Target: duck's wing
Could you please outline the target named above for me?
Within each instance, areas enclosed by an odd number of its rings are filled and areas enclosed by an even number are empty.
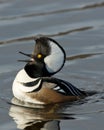
[[[52,89],[59,93],[60,93],[67,96],[86,96],[86,93],[84,91],[80,90],[70,83],[64,80],[59,79],[52,77],[43,77],[42,80],[44,82],[52,83],[56,84]]]
[[[64,80],[58,79],[59,78],[49,77],[40,77],[34,80],[29,82],[24,82],[26,83],[22,82],[18,82],[22,85],[23,90],[25,90],[25,92],[38,92],[43,86],[44,88],[44,86],[49,88],[52,89],[58,93],[60,93],[67,96],[85,96],[87,95],[86,92],[83,91],[79,89],[70,83]],[[45,83],[47,84],[44,84]]]

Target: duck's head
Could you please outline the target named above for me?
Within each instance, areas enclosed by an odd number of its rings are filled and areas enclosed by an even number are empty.
[[[34,50],[32,54],[28,54],[21,52],[20,53],[25,55],[31,58],[29,59],[31,60],[20,60],[23,61],[28,62],[25,67],[26,72],[27,72],[30,77],[37,77],[46,76],[50,76],[56,73],[61,70],[64,65],[66,56],[64,49],[54,40],[50,38],[44,37],[40,37],[34,40],[36,41],[36,42]]]

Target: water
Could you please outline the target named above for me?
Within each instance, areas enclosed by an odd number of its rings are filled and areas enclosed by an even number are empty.
[[[44,128],[50,130],[59,130],[57,129],[66,130],[103,130],[104,128],[104,76],[104,66],[103,68],[104,60],[104,35],[104,0],[86,0],[86,2],[82,0],[62,0],[50,1],[46,0],[42,1],[30,0],[4,0],[6,1],[0,0],[0,91],[0,130],[17,130],[22,129],[26,130],[39,129]],[[55,76],[66,80],[77,86],[77,87],[86,91],[96,92],[97,93],[84,99],[73,103],[58,104],[53,106],[37,106],[33,109],[28,108],[28,104],[26,104],[26,107],[21,107],[13,105],[6,103],[11,101],[13,97],[11,88],[13,80],[16,74],[24,65],[24,63],[18,63],[17,60],[25,57],[17,53],[20,51],[27,52],[27,53],[32,51],[34,46],[34,38],[38,35],[44,35],[53,38],[58,41],[61,45],[65,49],[67,57],[66,63],[63,69]],[[14,104],[17,101],[13,100]]]

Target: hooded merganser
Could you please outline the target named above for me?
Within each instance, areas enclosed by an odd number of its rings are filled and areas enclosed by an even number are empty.
[[[85,92],[80,90],[74,86],[70,83],[66,81],[53,77],[51,76],[53,75],[60,71],[64,65],[66,59],[66,55],[64,49],[54,40],[50,38],[44,37],[40,37],[35,40],[36,41],[35,48],[32,54],[28,54],[21,52],[20,53],[29,57],[31,58],[28,60],[21,60],[19,61],[26,62],[27,62],[24,68],[19,71],[13,83],[13,93],[16,98],[22,101],[27,102],[39,104],[47,104],[63,102],[68,101],[73,101],[78,99],[81,97],[86,96],[86,94]]]

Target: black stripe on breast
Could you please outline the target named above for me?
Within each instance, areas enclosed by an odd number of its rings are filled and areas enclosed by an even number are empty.
[[[32,87],[36,85],[37,85],[40,80],[41,79],[37,79],[37,80],[30,82],[25,82],[27,83],[22,82],[20,83],[27,87]]]
[[[34,92],[36,92],[40,90],[42,86],[42,80],[40,83],[38,87],[36,89],[35,87],[39,82],[41,79],[40,78],[34,81],[30,82],[23,83],[25,82],[21,82],[19,83],[26,87],[33,87],[34,85],[34,90],[33,90],[27,93]]]

